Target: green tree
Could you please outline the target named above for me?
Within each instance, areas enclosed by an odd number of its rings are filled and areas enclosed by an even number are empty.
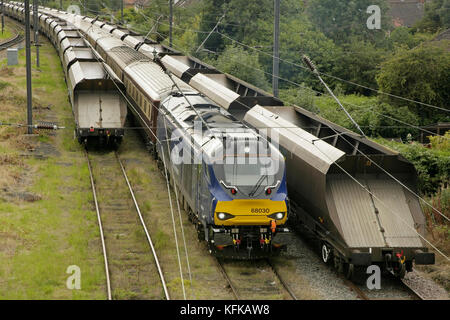
[[[382,41],[387,31],[391,29],[391,25],[389,17],[387,13],[388,7],[386,0],[350,0],[346,1],[326,0],[310,0],[307,11],[312,22],[328,37],[332,39],[337,43],[345,43],[350,38],[356,37],[362,40],[371,41]],[[378,5],[381,10],[381,30],[370,30],[367,26],[367,19],[371,16],[367,12],[367,8],[372,5]]]
[[[376,79],[377,72],[380,65],[386,58],[389,54],[388,51],[372,42],[364,42],[355,38],[347,43],[341,46],[342,50],[337,57],[333,70],[333,75],[334,75],[355,83],[361,84],[367,87],[376,89],[378,86]],[[373,95],[374,91],[345,82],[341,82],[342,88],[346,94],[354,93],[358,93],[366,95]]]
[[[425,5],[425,14],[422,20],[416,24],[415,28],[423,31],[434,32],[438,31],[440,29],[450,28],[450,0],[434,0],[431,2],[427,2]]]
[[[201,20],[199,24],[199,29],[205,33],[197,35],[197,47],[207,38],[208,34],[214,27],[221,17],[225,11],[225,0],[205,0],[202,7],[200,12]],[[208,41],[204,44],[204,48],[210,49],[213,51],[220,51],[224,49],[224,40],[218,33],[213,33],[208,39]]]
[[[412,50],[402,50],[381,65],[381,70],[377,77],[377,81],[381,90],[384,92],[404,97],[410,99],[437,106],[448,110],[448,103],[450,100],[450,54],[445,48],[445,43],[438,44],[435,43],[431,44],[423,45]],[[389,102],[394,105],[403,105],[407,104],[411,110],[419,116],[421,120],[421,124],[427,124],[439,121],[450,121],[449,113],[414,103],[408,103],[402,100],[393,98],[389,98]]]
[[[262,89],[267,90],[270,86],[265,77],[262,67],[259,62],[257,54],[247,52],[242,47],[231,45],[226,47],[225,51],[221,55],[214,63],[215,67],[224,72],[232,75],[250,83]]]

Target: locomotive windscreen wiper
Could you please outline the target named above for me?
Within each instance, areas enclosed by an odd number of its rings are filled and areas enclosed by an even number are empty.
[[[268,175],[266,174],[264,175],[262,175],[259,179],[254,186],[254,187],[250,193],[249,192],[249,196],[254,196],[254,195],[262,183],[264,179],[264,178],[268,178]]]

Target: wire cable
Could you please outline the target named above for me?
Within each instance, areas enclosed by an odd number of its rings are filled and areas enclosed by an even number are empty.
[[[447,112],[450,112],[450,109],[444,108],[426,103],[407,98],[392,94],[384,92],[347,80],[334,76],[321,72],[319,74],[326,76],[331,77],[337,80],[341,81],[373,91],[379,94],[386,95],[395,98],[404,100],[410,102],[415,103]],[[227,35],[216,30],[215,32],[232,41],[240,45],[250,49],[254,50],[270,57],[275,58],[272,54],[259,50],[258,49],[247,45],[239,41],[232,38]],[[279,58],[280,61],[294,66],[299,68],[306,69],[306,67],[290,61]]]
[[[374,161],[364,153],[360,150],[358,148],[358,152],[364,156],[372,162],[385,173],[390,177],[393,179],[403,187],[405,188],[420,200],[425,203],[434,210],[447,220],[450,221],[450,219],[447,217],[441,212],[436,208],[434,207],[424,199],[422,198],[414,192],[404,184],[387,171],[384,168]],[[345,137],[343,137],[344,141],[346,141],[351,147],[355,146],[349,142]],[[250,110],[252,109],[248,106],[238,101],[239,103],[248,109]],[[338,133],[334,128],[330,127],[336,134]],[[192,74],[189,75],[193,76]]]
[[[445,139],[450,139],[450,138],[440,135],[428,130],[412,124],[406,122],[398,119],[391,116],[386,115],[374,110],[374,107],[367,107],[350,103],[344,101],[341,103],[355,107],[359,109],[362,108],[367,109],[374,113],[383,117],[402,124],[407,126],[429,134],[439,136]],[[288,83],[296,86],[313,92],[318,95],[326,95],[332,97],[328,93],[324,93],[313,89],[293,81],[282,77],[277,75],[277,78]],[[273,74],[264,70],[259,69],[248,65],[241,62],[233,58],[229,59],[247,68],[262,72],[269,76],[273,76]],[[183,50],[173,45],[174,48],[182,53]],[[219,56],[221,56],[218,53],[211,51],[207,51]],[[159,35],[164,38],[165,36],[157,32],[155,32]]]

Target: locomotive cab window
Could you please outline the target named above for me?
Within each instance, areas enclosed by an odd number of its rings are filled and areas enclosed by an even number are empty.
[[[261,177],[264,177],[263,182],[267,184],[273,184],[275,179],[274,175],[270,173],[271,170],[267,168],[260,164],[249,164],[251,163],[244,164],[236,163],[234,164],[225,164],[223,167],[223,176],[224,180],[228,185],[241,186],[252,186],[256,184]]]

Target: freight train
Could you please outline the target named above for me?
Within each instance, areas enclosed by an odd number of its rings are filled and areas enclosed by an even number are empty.
[[[411,192],[416,190],[417,174],[413,165],[397,153],[328,121],[298,106],[284,106],[283,102],[269,94],[245,82],[165,46],[143,38],[121,28],[95,19],[58,12],[62,18],[72,22],[83,21],[88,23],[83,29],[85,34],[104,31],[116,38],[102,41],[115,42],[115,47],[104,47],[108,51],[127,52],[129,56],[151,59],[160,56],[165,68],[210,100],[208,104],[220,106],[224,115],[244,123],[259,131],[263,138],[269,139],[271,133],[276,132],[279,137],[279,149],[285,158],[287,188],[292,208],[289,219],[289,225],[303,233],[311,236],[320,243],[319,253],[324,263],[333,264],[350,278],[355,269],[377,264],[401,277],[413,268],[413,264],[434,264],[434,253],[430,252],[424,243],[425,219],[418,200]],[[106,62],[115,70],[122,68],[105,56]],[[136,92],[133,87],[127,86],[127,93],[133,96]],[[169,112],[170,106],[163,105],[165,112]],[[101,41],[99,37],[94,41],[98,47]]]
[[[128,44],[111,34],[125,31],[112,28],[104,31],[103,24],[92,19],[71,15],[47,9],[40,9],[44,14],[63,20],[83,34],[89,43],[124,84],[131,111],[143,129],[143,133],[160,162],[168,168],[171,183],[181,197],[181,202],[198,231],[199,239],[206,240],[210,252],[216,256],[239,259],[251,259],[269,256],[278,252],[285,247],[283,235],[290,232],[285,226],[289,216],[284,158],[274,146],[252,128],[248,128],[225,110],[184,82],[167,74],[163,65],[131,47],[132,41],[127,36]]]
[[[103,60],[96,51],[91,48],[75,26],[59,18],[39,13],[39,27],[42,33],[46,35],[58,52],[65,75],[68,91],[69,100],[71,104],[76,126],[74,134],[81,144],[96,139],[100,144],[115,145],[120,143],[124,135],[124,127],[127,114],[127,105],[119,90],[126,91],[123,83]],[[23,7],[11,4],[5,4],[5,13],[11,17],[24,22],[24,11]]]

